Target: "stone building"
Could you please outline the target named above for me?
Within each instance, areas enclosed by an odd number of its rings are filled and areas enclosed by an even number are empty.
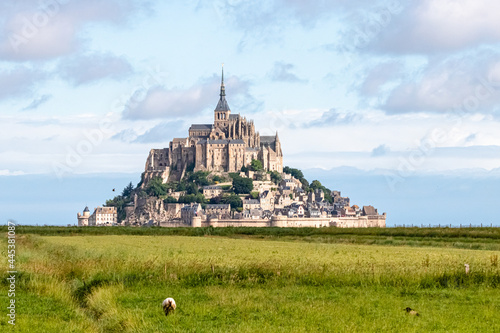
[[[189,129],[189,136],[185,138],[174,138],[170,143],[168,148],[158,149],[152,149],[146,161],[143,186],[153,177],[161,177],[164,182],[173,181],[179,181],[187,171],[239,172],[242,167],[250,165],[252,159],[261,160],[264,170],[283,172],[283,157],[280,140],[277,133],[271,136],[262,136],[256,130],[252,120],[248,120],[239,114],[232,114],[225,97],[224,72],[222,76],[219,101],[214,111],[214,124],[193,124]]]
[[[83,214],[77,213],[78,226],[111,226],[117,224],[117,211],[116,207],[96,207],[91,216],[88,207],[85,207]]]
[[[89,225],[89,221],[90,213],[88,206],[87,205],[84,209],[82,214],[78,213],[77,214],[78,226],[87,226]]]
[[[210,199],[218,196],[222,194],[223,191],[221,186],[204,186],[203,189],[203,194],[206,199]]]

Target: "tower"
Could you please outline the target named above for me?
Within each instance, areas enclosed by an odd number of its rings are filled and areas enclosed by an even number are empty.
[[[89,216],[90,218],[90,212],[88,207],[87,205],[83,211],[83,215],[82,215],[79,213],[77,214],[78,226],[88,226]]]
[[[225,127],[225,126],[229,121],[229,117],[231,112],[227,102],[225,98],[225,94],[224,77],[223,66],[222,69],[222,75],[220,93],[220,98],[218,103],[214,111],[214,125],[216,125],[216,127]]]

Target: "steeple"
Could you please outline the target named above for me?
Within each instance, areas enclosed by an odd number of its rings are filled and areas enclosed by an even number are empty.
[[[224,77],[223,64],[222,67],[222,72],[221,87],[220,98],[225,97],[225,90],[224,81]]]
[[[215,110],[216,111],[230,111],[230,109],[227,102],[225,98],[225,91],[224,78],[223,65],[222,68],[222,75],[220,93],[220,98]]]

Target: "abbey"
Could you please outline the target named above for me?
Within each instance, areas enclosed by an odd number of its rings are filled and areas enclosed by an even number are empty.
[[[164,182],[179,181],[187,171],[239,172],[243,166],[248,166],[253,159],[261,161],[265,171],[276,171],[282,174],[283,168],[283,156],[279,139],[278,133],[272,136],[261,136],[255,129],[254,123],[239,114],[232,114],[225,97],[224,73],[222,70],[222,76],[219,101],[214,111],[214,124],[193,124],[189,129],[189,136],[185,138],[175,138],[169,144],[169,148],[157,149],[151,149],[145,167],[144,184],[154,177],[161,177]]]

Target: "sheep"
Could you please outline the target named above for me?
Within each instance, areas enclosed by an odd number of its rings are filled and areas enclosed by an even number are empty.
[[[414,316],[419,316],[419,313],[418,312],[414,310],[409,307],[407,307],[403,310],[405,310],[407,314]]]
[[[168,316],[169,313],[174,311],[176,308],[176,304],[173,298],[166,298],[162,303],[163,310],[166,316]]]
[[[465,268],[465,273],[468,274],[469,274],[469,269],[470,271],[469,264],[464,264]]]

